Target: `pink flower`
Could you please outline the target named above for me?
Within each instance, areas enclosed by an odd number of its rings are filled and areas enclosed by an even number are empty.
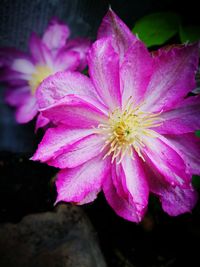
[[[41,161],[61,169],[58,174],[56,183],[58,195],[56,200],[82,204],[93,201],[102,189],[108,202],[118,215],[130,221],[139,222],[147,209],[149,193],[154,193],[159,197],[164,211],[173,216],[191,211],[197,200],[197,195],[191,184],[192,174],[200,174],[199,165],[200,141],[195,136],[194,131],[200,128],[199,112],[200,108],[200,96],[185,98],[189,92],[195,88],[195,74],[198,63],[198,45],[191,45],[161,49],[153,55],[149,53],[143,43],[134,36],[127,47],[119,40],[120,52],[116,46],[115,37],[107,35],[95,42],[89,52],[88,61],[90,78],[76,72],[61,72],[47,78],[39,87],[37,94],[40,110],[44,116],[53,122],[56,126],[47,130],[35,154],[32,159]],[[120,38],[130,33],[125,25],[115,16],[117,25],[121,27]]]
[[[35,92],[38,86],[46,77],[59,71],[68,70],[83,70],[86,66],[86,55],[90,44],[89,40],[78,38],[80,39],[67,40],[70,34],[70,30],[67,26],[56,19],[52,19],[48,26],[41,40],[34,32],[31,36],[29,42],[29,46],[30,54],[26,54],[11,48],[0,49],[0,66],[3,68],[0,80],[6,82],[8,89],[6,93],[6,99],[7,103],[16,108],[16,120],[20,123],[26,123],[33,119],[38,112],[38,105],[35,96]],[[39,114],[36,127],[42,127],[49,121],[40,115]]]

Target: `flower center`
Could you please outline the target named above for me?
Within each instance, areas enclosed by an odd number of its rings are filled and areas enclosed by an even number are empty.
[[[46,65],[37,65],[35,69],[35,72],[31,75],[31,79],[29,81],[29,85],[31,89],[32,94],[35,94],[35,92],[40,83],[46,78],[50,75],[53,74],[53,70]]]
[[[128,102],[123,111],[119,108],[115,109],[112,113],[109,114],[109,118],[107,123],[98,125],[98,129],[97,132],[103,135],[105,142],[104,146],[102,147],[101,151],[106,150],[105,158],[110,155],[112,155],[112,163],[117,157],[117,163],[120,163],[127,153],[134,160],[133,151],[136,151],[139,156],[144,160],[141,150],[145,145],[144,137],[158,137],[158,134],[150,128],[159,126],[161,121],[159,118],[160,113],[154,114],[144,112],[140,110],[141,105],[133,108],[133,103],[130,103],[130,98]]]

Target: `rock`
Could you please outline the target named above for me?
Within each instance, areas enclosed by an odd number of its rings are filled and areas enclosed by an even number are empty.
[[[0,225],[0,266],[3,267],[106,267],[106,265],[98,245],[97,239],[90,223],[80,207],[62,204],[57,207],[54,212],[48,212],[30,215],[23,218],[22,221],[17,224],[13,224],[9,223]]]

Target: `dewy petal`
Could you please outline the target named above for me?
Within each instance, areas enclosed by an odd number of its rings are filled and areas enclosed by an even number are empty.
[[[47,29],[44,34],[42,40],[45,44],[50,50],[55,50],[60,48],[64,46],[68,37],[69,37],[70,33],[69,27],[66,25],[60,22],[55,18],[53,18],[50,22]]]
[[[89,73],[94,85],[95,85],[96,90],[104,103],[112,110],[122,105],[121,104],[120,82],[119,79],[119,57],[115,52],[112,46],[110,38],[101,39],[95,42],[92,46],[91,50],[89,51],[88,58]]]
[[[98,39],[109,37],[112,37],[114,47],[116,52],[119,53],[120,59],[120,61],[122,61],[125,54],[129,48],[131,44],[135,42],[137,39],[135,35],[133,35],[131,31],[117,15],[110,9],[109,10],[103,19],[98,31]]]
[[[36,95],[39,107],[42,109],[46,108],[54,104],[60,99],[69,94],[73,94],[77,96],[81,96],[88,97],[96,99],[96,103],[98,99],[97,93],[96,95],[95,89],[92,83],[88,77],[81,74],[82,73],[68,71],[66,72],[59,72],[55,74],[50,76],[41,83],[36,92]]]
[[[78,52],[72,51],[61,50],[56,57],[54,64],[56,66],[54,66],[57,71],[70,70],[76,70],[80,63],[80,60]]]
[[[162,205],[163,210],[167,213],[172,216],[176,216],[187,212],[191,212],[197,202],[198,198],[198,194],[197,193],[192,187],[187,189],[183,189],[177,186],[174,188],[170,187],[164,190],[161,195],[160,198]]]
[[[200,97],[199,95],[197,96],[191,96],[181,102],[175,109],[165,112],[160,115],[161,120],[162,118],[162,123],[155,130],[160,133],[163,134],[182,134],[186,133],[193,132],[200,129]]]
[[[131,45],[126,54],[123,62],[121,68],[120,73],[122,92],[122,101],[124,106],[131,95],[135,105],[136,104],[143,99],[146,91],[147,86],[150,80],[153,70],[153,60],[150,54],[144,44],[140,41],[136,41],[133,45]]]
[[[64,149],[71,144],[75,143],[76,141],[80,140],[86,136],[91,134],[93,130],[89,129],[69,129],[62,125],[59,126],[55,128],[48,128],[41,142],[40,143],[36,152],[32,158],[32,160],[38,160],[42,162],[45,162],[55,158],[63,153]]]
[[[5,100],[9,105],[14,106],[19,106],[23,104],[27,99],[28,98],[29,98],[31,93],[30,92],[30,88],[27,86],[22,86],[24,87],[11,88],[7,89],[6,92],[5,96]]]
[[[187,168],[187,172],[188,172],[192,174],[200,175],[200,138],[196,137],[194,133],[186,133],[188,134],[176,135],[165,135],[166,138],[176,147],[177,151],[185,161]]]
[[[197,69],[198,65],[199,52],[197,43],[194,45],[185,45],[181,47],[174,47],[168,50],[164,49],[158,50],[158,55],[154,56],[154,72],[153,74],[145,95],[146,102],[143,106],[143,110],[150,112],[156,112],[165,111],[170,109],[174,107],[177,103],[181,102],[186,95],[195,88],[195,73]]]
[[[186,212],[191,212],[196,203],[198,198],[197,193],[192,187],[190,184],[185,188],[184,188],[177,186],[173,186],[170,184],[165,182],[165,181],[164,177],[150,167],[149,169],[146,165],[147,169],[146,170],[149,177],[149,182],[150,190],[160,198],[162,205],[163,210],[172,216],[176,216],[182,214]]]
[[[124,185],[126,188],[131,197],[132,202],[137,216],[141,219],[144,214],[145,211],[148,204],[149,189],[148,186],[146,175],[143,169],[142,165],[141,160],[137,155],[135,152],[134,156],[134,160],[129,156],[125,156],[121,164],[122,168],[121,177],[124,181]],[[123,178],[124,175],[124,180]]]
[[[114,186],[113,181],[111,177],[111,175],[107,175],[107,176],[103,183],[103,191],[106,199],[109,204],[113,209],[116,213],[116,214],[125,219],[130,221],[138,223],[141,220],[133,208],[132,204],[126,198],[122,198],[117,192],[117,188]]]
[[[71,128],[91,128],[96,127],[101,123],[105,122],[105,119],[107,122],[107,116],[99,109],[93,104],[73,95],[69,95],[64,97],[48,108],[44,109],[40,109],[40,110],[45,117],[46,117],[55,124],[63,124]]]
[[[72,144],[66,147],[61,155],[49,161],[48,164],[57,167],[61,169],[68,168],[73,168],[78,166],[95,157],[99,154],[104,144],[104,141],[96,134],[91,134]]]
[[[109,159],[102,160],[102,155],[94,158],[86,163],[82,164],[82,165],[75,168],[61,170],[58,174],[56,185],[58,194],[57,198],[57,202],[60,201],[73,202],[78,203],[85,199],[92,192],[99,192],[102,186],[103,180],[106,179],[110,168]]]
[[[186,166],[184,161],[181,157],[174,149],[174,148],[169,146],[169,142],[163,137],[155,138],[149,137],[144,140],[145,146],[143,149],[145,156],[146,154],[145,159],[156,171],[161,173],[166,181],[170,183],[172,186],[176,185],[183,186],[183,187],[190,182],[191,178],[191,176],[186,174]]]
[[[87,65],[87,61],[86,57],[88,52],[91,45],[91,41],[89,39],[83,38],[77,38],[67,41],[66,48],[67,49],[71,51],[74,51],[78,53],[79,55],[80,60],[80,64],[78,70],[80,71],[84,70],[84,69]]]
[[[47,46],[43,43],[41,39],[34,33],[32,33],[32,34],[29,41],[29,48],[33,59],[35,64],[48,65],[48,67],[52,68],[53,64],[51,53]]]
[[[30,121],[35,117],[38,112],[38,108],[36,100],[34,96],[30,95],[22,105],[21,105],[17,108],[15,116],[16,116],[16,121],[19,123],[26,123]]]
[[[30,60],[24,59],[17,59],[15,60],[14,60],[11,66],[12,70],[23,73],[27,74],[31,74],[35,71],[35,67]]]

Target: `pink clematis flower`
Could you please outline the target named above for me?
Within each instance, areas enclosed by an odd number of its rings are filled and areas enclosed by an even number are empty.
[[[198,48],[196,44],[161,49],[156,53],[150,54],[144,44],[134,36],[125,44],[122,40],[127,40],[131,33],[128,29],[114,14],[116,22],[121,31],[120,37],[125,36],[117,44],[115,35],[106,33],[112,32],[112,24],[106,24],[111,30],[104,32],[107,36],[101,38],[93,44],[88,56],[89,73],[90,78],[75,72],[61,72],[51,76],[42,83],[36,93],[41,113],[54,123],[55,127],[47,130],[35,154],[32,159],[41,161],[61,169],[58,174],[56,183],[58,196],[56,200],[82,204],[93,201],[102,189],[108,202],[118,215],[133,222],[139,222],[143,217],[148,205],[149,192],[158,196],[162,204],[163,210],[172,216],[191,211],[197,200],[197,194],[191,184],[192,174],[200,174],[199,166],[200,162],[200,140],[195,136],[194,131],[200,128],[199,112],[200,108],[200,96],[185,98],[189,92],[195,88],[195,74],[198,63]],[[104,21],[108,21],[108,14]]]
[[[39,84],[48,76],[59,71],[68,70],[83,70],[86,66],[86,55],[90,44],[89,40],[79,38],[72,40],[68,40],[70,33],[68,26],[60,22],[56,19],[52,19],[49,24],[41,40],[34,32],[31,36],[29,42],[29,46],[30,54],[26,54],[11,48],[5,48],[0,50],[0,66],[2,67],[1,71],[0,80],[6,82],[8,89],[6,93],[6,99],[7,103],[16,108],[16,119],[18,123],[26,123],[33,119],[38,113],[38,107],[35,95],[36,90]],[[48,120],[40,115],[39,114],[36,127],[42,127],[48,122]]]

